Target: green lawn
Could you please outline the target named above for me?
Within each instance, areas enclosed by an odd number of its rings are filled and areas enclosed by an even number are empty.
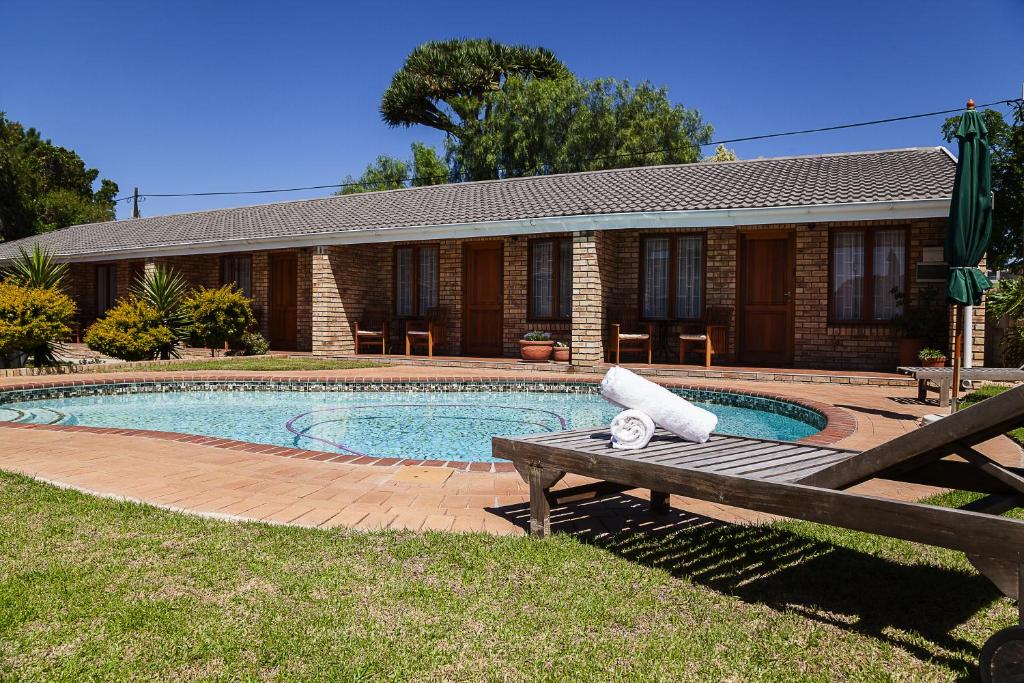
[[[1002,393],[1013,387],[1002,385],[983,385],[972,391],[962,398],[959,405],[960,409],[964,409],[985,399]],[[1019,428],[1008,433],[1008,435],[1019,443],[1024,443],[1024,428]]]
[[[1014,608],[955,553],[800,522],[748,528],[693,524],[671,537],[620,536],[588,543],[560,534],[543,541],[472,534],[323,531],[203,520],[137,505],[103,500],[0,473],[0,678],[45,680],[217,678],[224,679],[287,678],[345,680],[691,680],[771,681],[794,680],[945,680],[972,675],[979,646],[991,632],[1014,622]]]
[[[253,371],[315,371],[378,367],[378,363],[350,360],[334,360],[303,358],[294,358],[274,356],[251,356],[248,357],[214,358],[203,360],[184,360],[161,364],[148,365],[132,368],[131,372],[197,371],[218,370]],[[116,372],[125,370],[115,365],[109,365],[109,372]]]

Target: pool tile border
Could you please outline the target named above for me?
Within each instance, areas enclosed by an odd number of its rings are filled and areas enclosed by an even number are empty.
[[[591,393],[600,382],[598,378],[553,377],[540,380],[503,377],[450,377],[440,376],[405,378],[304,376],[300,378],[251,374],[211,375],[192,373],[161,373],[157,376],[147,375],[55,381],[35,381],[2,386],[0,396],[23,392],[27,394],[22,400],[51,397],[58,388],[63,396],[69,395],[67,389],[124,386],[126,391],[110,393],[135,393],[131,387],[167,386],[169,390],[204,390],[214,385],[218,388],[237,383],[242,391],[274,388],[298,391],[344,390],[351,384],[354,390],[396,390],[429,389],[432,385],[459,386],[461,391],[472,391],[474,386],[488,391],[500,387],[510,391],[531,390],[565,391],[567,385],[574,385],[583,393]],[[399,466],[446,467],[460,471],[501,473],[516,471],[513,463],[407,459],[339,454],[204,436],[161,431],[76,425],[59,425],[0,422],[0,428],[26,429],[118,435],[189,443],[217,448],[331,463],[393,467]],[[683,390],[698,399],[726,393],[777,402],[783,415],[787,406],[795,406],[803,410],[789,416],[807,420],[807,411],[824,418],[822,430],[798,441],[802,444],[829,445],[851,436],[857,428],[856,417],[847,410],[809,399],[784,397],[765,392],[697,385],[676,378],[657,377],[658,383],[669,388]]]

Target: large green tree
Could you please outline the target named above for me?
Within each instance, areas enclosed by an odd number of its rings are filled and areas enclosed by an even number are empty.
[[[568,69],[547,49],[522,45],[504,45],[488,39],[455,39],[427,42],[414,49],[394,76],[382,99],[380,110],[383,120],[391,126],[425,125],[442,131],[456,138],[461,138],[488,116],[486,95],[502,89],[509,78],[559,78],[569,74]]]
[[[992,183],[994,198],[992,229],[992,240],[987,255],[987,263],[990,268],[999,269],[1024,263],[1024,189],[1024,102],[1016,102],[1010,123],[998,110],[986,109],[982,112],[988,130],[992,156]],[[952,142],[960,117],[956,116],[944,120],[942,134],[948,142]]]
[[[99,174],[98,170],[89,168],[74,151],[55,145],[36,130],[10,120],[0,111],[0,239],[9,240],[76,224],[108,220],[115,218],[114,200],[119,188],[113,181],[103,179],[98,190],[93,189]]]
[[[584,82],[572,77],[553,79],[535,79],[512,76],[501,90],[490,93],[484,98],[488,115],[476,129],[459,138],[447,138],[446,145],[450,163],[461,177],[473,180],[672,163],[694,162],[700,159],[700,147],[711,139],[712,127],[701,119],[699,112],[671,103],[666,89],[642,82],[634,86],[624,81],[606,79]]]
[[[343,187],[335,194],[344,195],[383,190],[397,189],[409,186],[425,186],[445,183],[449,180],[450,170],[435,148],[415,141],[411,146],[412,156],[408,161],[387,155],[381,155],[372,163],[368,165],[361,176],[357,180],[350,175],[343,180]]]

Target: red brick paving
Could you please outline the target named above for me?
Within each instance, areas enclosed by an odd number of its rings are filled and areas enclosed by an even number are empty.
[[[450,463],[357,457],[162,432],[0,423],[0,468],[103,495],[127,498],[192,512],[317,527],[394,528],[521,533],[528,491],[510,463]],[[701,379],[699,386],[781,397],[813,406],[830,417],[827,432],[807,440],[862,450],[915,428],[917,417],[939,409],[917,403],[915,388],[810,383],[794,384]],[[546,381],[594,381],[597,376],[447,368],[440,379],[436,367],[392,366],[338,371],[240,374],[231,372],[116,374],[71,380],[0,378],[0,388],[176,379],[295,379],[329,381],[532,379]],[[638,529],[657,523],[637,512],[643,492],[559,512],[562,529],[614,527],[627,518]],[[734,522],[764,521],[768,517],[707,502],[673,497],[673,505],[691,513]],[[872,481],[858,489],[872,494],[914,500],[935,491],[926,487]],[[1007,464],[1021,465],[1021,449],[1002,436],[985,445],[984,452]],[[658,378],[672,386],[696,386],[683,380]],[[567,477],[561,487],[583,482],[580,477]]]

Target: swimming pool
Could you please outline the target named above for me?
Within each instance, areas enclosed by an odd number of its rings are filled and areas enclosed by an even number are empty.
[[[490,461],[490,436],[519,435],[607,425],[618,410],[598,396],[594,384],[433,384],[429,386],[291,385],[268,383],[253,385],[171,382],[73,387],[0,394],[0,420],[33,423],[139,429],[184,433],[280,446],[375,457],[464,461]],[[819,413],[793,403],[735,393],[681,390],[677,392],[719,415],[719,433],[784,440],[797,440],[822,430],[825,420]]]

